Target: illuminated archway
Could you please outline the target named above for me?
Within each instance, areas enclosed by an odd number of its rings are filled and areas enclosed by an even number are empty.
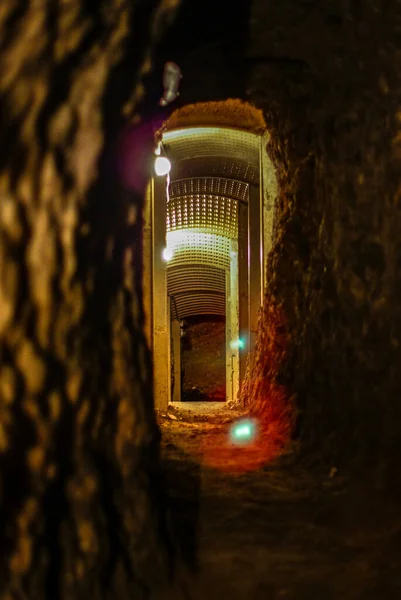
[[[148,203],[145,213],[145,253],[145,304],[148,308],[148,337],[153,350],[156,407],[164,409],[170,400],[171,348],[177,354],[180,320],[193,315],[209,314],[224,315],[226,319],[226,378],[227,400],[235,400],[245,373],[246,360],[254,345],[264,286],[265,258],[271,243],[274,171],[265,151],[268,135],[259,111],[242,102],[230,100],[225,102],[185,107],[173,114],[159,135],[159,150],[171,162],[171,171],[165,176],[155,176],[149,186]]]

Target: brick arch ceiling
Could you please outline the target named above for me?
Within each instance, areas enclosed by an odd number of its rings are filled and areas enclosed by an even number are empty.
[[[259,171],[261,136],[238,129],[218,127],[192,127],[168,131],[162,137],[163,151],[171,161],[172,165],[167,203],[167,246],[172,254],[167,267],[167,279],[168,293],[172,299],[172,310],[175,318],[182,319],[193,315],[210,314],[225,315],[225,282],[230,263],[230,241],[238,238],[238,206],[240,202],[248,203],[249,185],[259,185]]]

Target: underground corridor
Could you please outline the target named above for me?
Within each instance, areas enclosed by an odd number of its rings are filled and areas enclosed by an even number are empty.
[[[274,198],[277,187],[274,170],[265,148],[268,138],[262,111],[238,100],[188,105],[177,111],[163,124],[155,151],[154,175],[148,186],[144,213],[143,278],[145,318],[147,322],[148,344],[152,351],[153,365],[154,397],[156,409],[165,409],[172,403],[191,400],[236,403],[255,342],[263,295],[265,258],[271,246]],[[195,126],[202,121],[208,126]]]
[[[0,600],[221,600],[390,600],[401,597],[401,145],[401,2],[317,0],[212,0],[6,0],[0,6],[0,461]]]

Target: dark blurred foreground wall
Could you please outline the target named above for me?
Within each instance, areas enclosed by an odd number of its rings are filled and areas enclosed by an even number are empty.
[[[140,199],[120,189],[116,180],[113,150],[123,121],[123,106],[133,109],[141,71],[149,45],[155,43],[172,16],[176,2],[165,0],[78,0],[60,1],[8,0],[0,3],[0,355],[0,597],[28,599],[144,598],[147,591],[166,580],[168,567],[157,475],[158,432],[153,415],[150,362],[142,330],[143,317],[140,287]]]
[[[335,465],[365,464],[382,481],[400,480],[398,467],[401,455],[401,146],[401,3],[395,0],[383,3],[376,0],[337,2],[283,0],[279,3],[254,0],[248,53],[248,98],[264,110],[271,139],[268,150],[276,165],[280,191],[277,201],[273,251],[269,259],[267,292],[257,359],[247,391],[247,400],[256,403],[256,411],[262,411],[268,396],[266,381],[276,380],[297,398],[297,434],[301,436],[305,449],[314,451],[315,457]],[[272,335],[284,324],[278,335],[288,338],[275,345]]]

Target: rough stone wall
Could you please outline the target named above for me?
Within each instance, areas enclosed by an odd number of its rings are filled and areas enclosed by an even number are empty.
[[[175,0],[136,0],[8,0],[0,4],[0,107],[1,123],[0,182],[0,598],[38,598],[141,598],[167,576],[168,566],[157,485],[158,432],[153,416],[150,363],[142,330],[141,277],[141,199],[120,188],[114,169],[116,140],[123,124],[123,106],[132,111],[142,91],[138,86],[149,44],[155,43],[174,12]]]
[[[401,444],[400,372],[401,358],[400,168],[401,56],[400,52],[401,4],[395,0],[382,3],[376,0],[335,2],[285,0],[279,3],[253,2],[248,62],[250,70],[248,94],[258,107],[263,107],[271,138],[268,150],[276,166],[279,186],[276,210],[274,249],[269,258],[267,278],[270,286],[266,295],[258,362],[254,367],[254,378],[263,373],[266,331],[273,330],[270,323],[271,305],[279,306],[284,316],[289,337],[285,361],[278,360],[271,376],[297,396],[298,430],[305,448],[317,450],[322,458],[349,464],[356,459],[393,478],[397,478]],[[250,393],[259,412],[264,401],[254,386]]]

